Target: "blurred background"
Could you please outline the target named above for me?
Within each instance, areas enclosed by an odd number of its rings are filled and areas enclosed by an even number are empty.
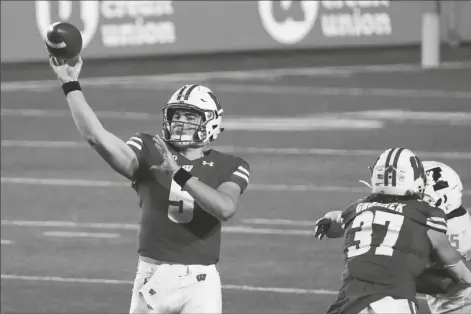
[[[464,187],[464,206],[470,202],[471,166],[471,1],[1,1],[1,313],[127,313],[136,264],[136,237],[139,209],[136,195],[127,181],[111,170],[79,136],[56,78],[49,68],[43,37],[49,24],[64,20],[80,28],[84,42],[81,83],[88,100],[105,127],[125,141],[137,131],[160,133],[160,111],[174,90],[185,84],[202,84],[214,90],[224,109],[223,133],[213,147],[245,158],[251,165],[251,182],[236,216],[224,226],[220,266],[223,283],[223,308],[225,313],[323,313],[335,297],[341,282],[341,240],[315,241],[312,235],[314,221],[330,209],[341,209],[369,191],[357,180],[369,180],[368,166],[388,147],[408,147],[423,160],[436,160],[448,164],[460,174]],[[426,304],[420,299],[420,312],[429,313]]]

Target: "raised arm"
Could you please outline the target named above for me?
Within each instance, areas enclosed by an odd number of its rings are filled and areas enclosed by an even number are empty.
[[[78,77],[83,63],[81,57],[74,67],[67,64],[61,64],[51,56],[50,61],[50,65],[62,83],[62,88],[66,95],[70,110],[77,128],[81,135],[102,158],[116,171],[127,178],[133,180],[134,175],[139,166],[139,162],[137,157],[133,150],[123,141],[113,134],[105,129],[88,103],[84,95],[78,82]]]

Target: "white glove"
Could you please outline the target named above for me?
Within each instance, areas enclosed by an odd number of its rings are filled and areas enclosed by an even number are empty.
[[[58,59],[50,55],[49,59],[49,63],[51,67],[59,79],[62,83],[66,83],[72,81],[77,81],[83,64],[82,58],[79,56],[77,61],[75,65],[69,65],[66,61]]]

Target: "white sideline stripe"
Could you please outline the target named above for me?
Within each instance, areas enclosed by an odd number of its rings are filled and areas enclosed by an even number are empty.
[[[313,115],[305,115],[297,117],[247,117],[241,116],[225,119],[224,127],[232,130],[255,131],[305,131],[318,130],[341,129],[375,129],[382,128],[384,123],[378,120],[354,118],[343,118],[336,114],[315,114]],[[61,118],[69,117],[70,113],[66,110],[44,109],[1,109],[0,114],[4,116],[34,117],[53,118]],[[99,118],[157,121],[158,117],[147,113],[129,112],[97,111],[96,113]]]
[[[284,155],[316,155],[339,156],[369,156],[376,157],[383,152],[379,150],[360,150],[338,149],[306,148],[299,148],[247,147],[221,146],[211,146],[214,149],[229,153],[261,154]],[[89,147],[88,143],[80,142],[56,141],[28,141],[6,140],[1,140],[1,147],[32,148],[80,148]],[[437,152],[417,151],[416,154],[423,157],[442,159],[471,159],[471,152]]]
[[[138,224],[106,223],[78,223],[70,221],[34,221],[12,220],[2,220],[1,222],[2,226],[32,227],[51,228],[49,227],[72,228],[106,229],[131,230],[138,230]],[[261,235],[265,234],[276,235],[288,235],[309,236],[313,236],[313,231],[297,229],[281,229],[259,228],[255,228],[248,226],[223,226],[221,231],[225,233],[242,234],[257,234]],[[56,231],[46,231],[43,235],[47,236],[70,237],[93,237],[94,233],[96,237],[111,238],[115,238],[120,236],[118,233],[103,233],[105,236],[99,236],[99,233],[74,232]]]
[[[83,187],[131,187],[131,183],[126,182],[114,181],[87,180],[75,179],[38,178],[16,177],[1,177],[1,182],[4,184],[19,184],[42,185],[62,186],[69,187],[74,187],[78,186]],[[364,193],[370,190],[366,187],[327,186],[307,185],[270,184],[250,184],[247,190],[260,191],[276,191],[305,192],[309,191],[328,192],[337,192]],[[471,191],[463,191],[463,195],[471,195]]]
[[[120,237],[120,233],[98,233],[78,232],[77,232],[55,231],[47,231],[43,233],[43,236],[54,237],[81,237],[100,238],[116,238]]]
[[[71,187],[131,187],[131,182],[109,181],[92,180],[72,179],[39,178],[13,177],[1,177],[1,184],[19,184],[42,185],[62,186]],[[302,185],[271,184],[270,184],[251,184],[248,188],[249,190],[260,191],[312,191],[335,192],[341,191],[346,192],[364,193],[368,189],[364,187],[352,187],[330,186]]]
[[[243,122],[248,126],[253,124],[294,123],[321,122],[325,120],[339,121],[352,122],[358,121],[373,122],[380,120],[389,120],[401,123],[408,120],[434,123],[443,122],[465,123],[471,121],[471,113],[464,111],[414,111],[399,109],[395,110],[377,110],[355,111],[348,111],[328,113],[322,113],[297,116],[261,116],[257,117],[249,116],[239,116],[229,117],[224,119],[224,126],[232,128]],[[58,109],[17,109],[1,108],[0,113],[3,116],[37,117],[54,118],[68,118],[71,116],[70,111]],[[121,119],[145,121],[158,121],[161,117],[145,112],[136,112],[126,111],[122,112],[114,111],[95,111],[96,115],[100,118],[107,119]],[[136,137],[132,137],[128,140],[135,140],[142,143],[142,140]]]
[[[79,228],[102,229],[109,229],[132,230],[138,230],[138,224],[116,223],[79,223],[71,221],[38,221],[16,220],[2,220],[1,223],[3,225],[9,226],[32,227],[51,227],[74,228]]]
[[[13,244],[13,241],[9,240],[7,240],[1,239],[1,245],[8,245]]]
[[[421,72],[425,71],[419,65],[415,64],[396,64],[364,65],[341,66],[311,67],[280,68],[231,71],[195,72],[185,73],[150,75],[124,76],[114,77],[81,78],[81,86],[95,86],[99,85],[103,86],[136,83],[141,83],[146,81],[169,82],[178,82],[192,80],[219,79],[271,79],[281,77],[287,75],[321,76],[330,75],[341,75],[347,77],[356,73],[380,73],[403,72]],[[2,91],[11,91],[47,88],[59,88],[57,80],[36,80],[31,81],[2,82],[1,87]],[[461,70],[471,68],[471,62],[443,62],[438,70]]]
[[[29,148],[79,148],[90,147],[90,145],[84,142],[60,141],[32,141],[10,140],[1,140],[1,147],[6,147]]]
[[[239,93],[246,94],[246,93],[282,95],[291,94],[309,96],[339,96],[362,97],[368,96],[402,98],[418,98],[471,99],[471,92],[465,91],[441,90],[411,89],[377,88],[335,87],[323,87],[280,85],[272,85],[255,84],[245,85],[223,84],[216,83],[211,85],[213,90],[218,92]],[[132,89],[147,90],[173,90],[182,86],[180,84],[163,82],[152,80],[143,76],[136,81],[129,79],[118,78],[118,80],[105,80],[91,79],[88,81],[85,79],[81,80],[81,86],[86,87],[120,86]],[[17,91],[49,91],[59,89],[57,82],[41,81],[37,81],[27,84],[30,82],[1,82],[1,88],[2,92]]]
[[[128,280],[104,279],[82,278],[58,277],[36,276],[25,276],[5,274],[1,274],[1,279],[10,280],[35,281],[61,282],[64,283],[79,283],[102,284],[127,285],[133,284],[133,282]],[[222,288],[226,290],[239,290],[246,291],[269,292],[287,294],[296,294],[331,295],[339,293],[336,291],[321,289],[303,289],[293,288],[271,287],[265,287],[242,285],[222,285]]]
[[[38,276],[26,276],[6,274],[1,274],[1,280],[39,281],[55,282],[68,283],[72,283],[76,284],[78,283],[101,284],[124,285],[133,285],[133,281],[128,280],[82,278],[60,277]],[[222,285],[222,289],[227,290],[234,290],[258,292],[268,292],[284,294],[293,294],[316,295],[334,295],[338,294],[338,291],[323,289],[306,289],[294,288],[272,287],[266,287],[242,285],[232,285]],[[426,298],[422,296],[418,296],[417,298],[423,300]]]

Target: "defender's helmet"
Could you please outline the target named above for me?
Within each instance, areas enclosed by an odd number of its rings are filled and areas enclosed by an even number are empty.
[[[172,95],[167,104],[162,110],[163,122],[163,126],[162,131],[164,140],[170,142],[179,147],[200,146],[215,140],[222,131],[221,125],[223,113],[223,109],[214,94],[209,88],[199,85],[185,85],[179,89]],[[194,129],[193,134],[176,134],[172,128],[172,118],[177,110],[187,111],[195,113],[201,117],[197,123],[192,123],[179,121],[173,123],[177,123],[183,128]]]
[[[425,192],[427,196],[426,199],[431,205],[441,208],[446,214],[458,208],[462,205],[462,196],[463,186],[459,176],[452,168],[442,163],[434,161],[425,161],[423,163],[426,173],[427,179],[427,183]]]
[[[407,195],[416,194],[422,198],[426,182],[426,178],[423,165],[419,158],[412,152],[408,149],[400,148],[390,148],[380,155],[372,168],[371,184],[373,193],[382,193],[392,195]]]

